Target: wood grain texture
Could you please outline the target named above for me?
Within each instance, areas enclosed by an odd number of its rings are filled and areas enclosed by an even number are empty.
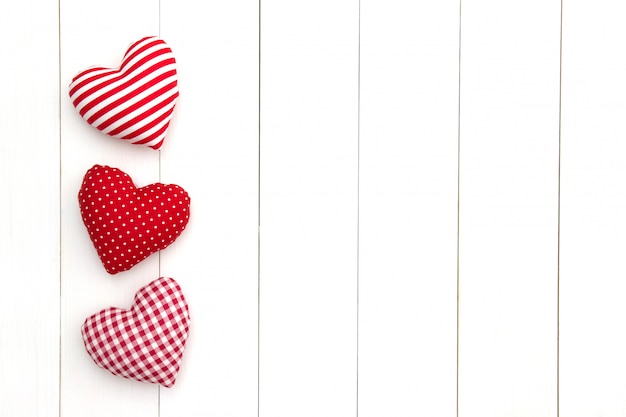
[[[36,0],[12,3],[4,2],[0,5],[0,55],[4,57],[0,72],[4,85],[0,98],[0,213],[0,263],[4,269],[0,297],[0,416],[58,416],[59,404],[59,233],[59,117],[58,86],[59,72],[58,11],[55,3],[40,4]]]
[[[158,254],[154,254],[129,271],[112,276],[106,273],[82,223],[78,205],[77,195],[84,173],[95,164],[109,165],[120,169],[129,174],[138,187],[159,181],[159,156],[157,151],[141,146],[136,146],[106,136],[83,121],[70,103],[67,87],[76,73],[91,65],[117,67],[129,45],[144,36],[159,34],[159,1],[147,0],[132,2],[117,0],[104,4],[71,0],[62,0],[60,4],[61,16],[61,161],[62,168],[61,185],[61,261],[62,265],[61,296],[61,413],[64,417],[83,416],[88,411],[91,416],[155,416],[158,412],[158,386],[116,377],[97,367],[85,351],[80,332],[81,325],[88,316],[110,306],[129,308],[137,290],[159,276]]]
[[[626,232],[624,213],[626,209],[626,145],[624,141],[626,105],[626,61],[621,50],[626,40],[626,28],[622,22],[626,7],[618,1],[598,1],[592,5],[579,1],[569,1],[564,4],[563,17],[562,144],[561,194],[560,325],[560,403],[562,416],[626,416],[626,369],[624,328],[626,324],[626,307],[623,300],[626,286],[622,271],[626,243],[623,236]]]
[[[555,416],[557,412],[557,303],[559,116],[559,36],[560,2],[531,1],[515,4],[484,0],[462,3],[460,163],[459,380],[459,416]]]
[[[260,198],[261,240],[260,347],[260,415],[265,417],[298,416],[339,416],[354,415],[356,408],[356,321],[357,215],[358,3],[351,1],[324,1],[312,3],[300,3],[283,0],[268,0],[261,4],[261,185]]]
[[[295,2],[284,0],[205,2],[151,0],[95,2],[27,0],[0,4],[0,73],[6,82],[0,99],[0,256],[5,275],[0,300],[0,416],[80,416],[165,417],[208,415],[253,417],[422,415],[435,416],[626,416],[625,314],[620,260],[624,248],[624,114],[626,106],[624,5],[614,0],[501,2],[482,0],[418,2],[404,0]],[[74,74],[90,65],[117,66],[130,43],[146,35],[163,36],[177,55],[181,97],[161,153],[107,137],[85,123],[70,104],[67,88]],[[181,184],[191,195],[191,223],[174,245],[122,274],[110,277],[101,265],[80,217],[77,195],[84,173],[97,162],[125,170],[139,186],[158,181]],[[160,276],[173,276],[185,291],[191,310],[191,334],[176,387],[169,389],[118,378],[96,367],[84,350],[79,328],[86,317],[105,307],[129,307],[137,289]],[[561,2],[563,6],[562,62],[559,66]],[[559,70],[563,76],[559,118]]]
[[[174,245],[161,253],[161,274],[174,277],[182,285],[190,306],[191,320],[190,336],[177,383],[172,389],[161,389],[160,417],[192,416],[257,416],[257,374],[258,220],[258,1],[243,0],[205,3],[161,0],[161,34],[171,45],[178,61],[181,94],[168,141],[161,153],[161,176],[163,181],[178,183],[191,194],[191,214],[189,227]]]
[[[359,271],[359,416],[406,415],[456,416],[457,192],[459,1],[435,2],[361,1],[360,164]]]

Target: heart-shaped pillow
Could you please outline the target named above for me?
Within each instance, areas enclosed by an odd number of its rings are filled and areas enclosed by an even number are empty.
[[[128,310],[112,307],[86,318],[81,330],[85,348],[95,363],[113,374],[143,382],[157,383],[167,387],[174,386],[188,335],[190,318],[187,304],[180,287],[174,279],[162,277],[142,288],[136,293],[132,307]]]
[[[91,67],[77,74],[69,87],[69,95],[73,104],[83,119],[107,135],[126,140],[131,143],[145,145],[157,149],[162,146],[172,115],[179,94],[178,90],[176,64],[172,51],[163,40],[155,37],[145,37],[131,45],[123,58],[119,68]]]
[[[190,199],[187,192],[178,185],[156,183],[140,188],[136,187],[129,175],[118,169],[107,166],[95,165],[86,172],[78,196],[82,219],[104,267],[109,274],[115,274],[129,269],[150,255],[171,245],[185,228],[188,222],[190,213]]]

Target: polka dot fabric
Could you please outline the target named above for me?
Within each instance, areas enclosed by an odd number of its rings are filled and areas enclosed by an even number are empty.
[[[174,386],[188,335],[190,318],[187,304],[180,287],[174,279],[162,277],[141,288],[135,296],[133,306],[128,310],[112,307],[101,311],[86,319],[81,329],[84,344],[87,352],[98,366],[116,375],[142,382],[157,383],[167,387]]]
[[[190,210],[190,199],[187,192],[179,185],[155,183],[141,188],[136,187],[129,175],[118,169],[107,166],[95,165],[85,175],[78,196],[81,215],[90,237],[104,267],[109,274],[115,274],[128,270],[152,254],[168,247],[183,232],[189,220]]]

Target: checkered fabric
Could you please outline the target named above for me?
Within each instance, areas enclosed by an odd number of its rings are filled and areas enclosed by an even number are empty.
[[[162,277],[141,288],[135,295],[133,306],[128,310],[112,307],[101,311],[86,319],[81,330],[85,347],[88,353],[97,365],[113,374],[143,382],[156,383],[169,387],[174,386],[188,335],[190,317],[187,304],[180,287],[174,279]]]

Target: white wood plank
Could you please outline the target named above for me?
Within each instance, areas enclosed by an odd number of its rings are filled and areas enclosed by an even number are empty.
[[[59,212],[59,176],[58,27],[58,9],[56,3],[43,4],[37,1],[3,2],[0,6],[0,55],[5,58],[0,69],[0,76],[5,81],[0,100],[0,223],[0,262],[3,267],[3,279],[0,304],[0,415],[5,416],[58,416],[59,410],[59,238],[60,231]]]
[[[258,212],[258,0],[242,0],[206,3],[187,1],[161,0],[161,35],[172,47],[177,58],[180,81],[180,97],[168,145],[161,153],[162,181],[180,184],[191,194],[191,218],[187,229],[174,246],[161,253],[161,275],[174,277],[181,285],[189,303],[191,318],[190,336],[176,385],[170,389],[161,389],[160,417],[197,416],[257,416],[257,386]]]
[[[283,0],[266,0],[261,4],[261,180],[260,203],[261,237],[260,360],[260,415],[265,417],[298,416],[347,416],[356,414],[356,332],[357,206],[358,2],[327,0],[306,3]]]
[[[579,1],[565,1],[563,13],[562,141],[561,198],[560,319],[560,409],[562,416],[626,416],[626,361],[624,354],[626,347],[626,307],[623,301],[626,285],[622,272],[626,243],[623,236],[626,231],[626,197],[623,190],[626,185],[626,145],[624,141],[626,105],[626,60],[621,52],[626,40],[626,28],[623,22],[626,6],[620,2],[604,0],[590,4]]]
[[[392,1],[380,2],[366,0],[361,2],[361,57],[359,278],[359,416],[406,415],[456,416],[457,292],[457,190],[459,1],[421,2]]]
[[[159,6],[157,0],[143,0],[131,2],[118,0],[102,3],[62,0],[60,4],[61,16],[61,83],[62,175],[61,179],[62,241],[61,271],[62,275],[61,301],[62,305],[61,388],[61,413],[64,417],[84,416],[87,411],[90,416],[156,416],[158,412],[158,387],[114,376],[96,366],[84,349],[80,329],[85,318],[101,309],[111,306],[130,308],[136,290],[159,277],[158,255],[153,255],[130,270],[114,276],[107,274],[99,260],[82,222],[78,206],[77,195],[84,173],[95,164],[104,164],[119,168],[128,173],[139,187],[159,180],[159,153],[147,147],[132,145],[106,136],[84,122],[73,107],[67,93],[72,77],[79,71],[91,65],[117,67],[130,44],[144,36],[159,34]]]
[[[559,59],[560,3],[537,0],[516,3],[483,0],[462,3],[460,146],[460,243],[459,416],[555,416],[557,412],[557,300]]]

